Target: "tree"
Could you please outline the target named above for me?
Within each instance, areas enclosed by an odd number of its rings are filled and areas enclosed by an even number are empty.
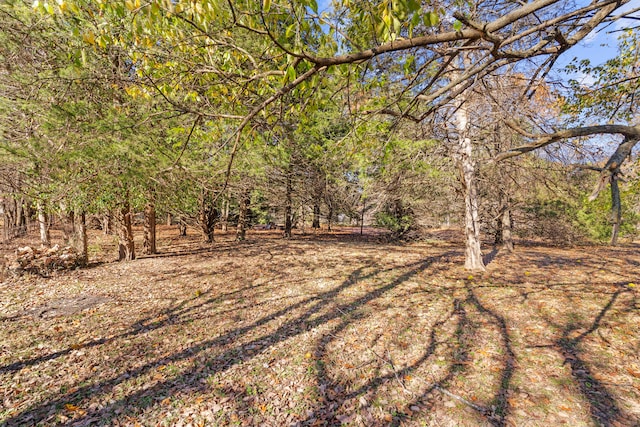
[[[231,145],[229,163],[234,160],[247,129],[260,114],[278,117],[279,113],[295,106],[305,93],[317,86],[319,77],[334,73],[348,76],[344,68],[357,70],[362,81],[368,82],[386,73],[393,82],[394,96],[379,108],[379,112],[421,123],[445,105],[463,107],[465,94],[482,80],[508,65],[534,60],[540,65],[531,78],[533,86],[544,76],[556,59],[615,13],[626,1],[603,0],[585,5],[549,0],[520,3],[508,1],[486,2],[441,2],[441,9],[423,10],[419,2],[379,2],[344,1],[335,5],[333,16],[318,16],[316,3],[311,0],[287,2],[238,2],[234,1],[170,2],[156,0],[140,5],[132,1],[124,4],[103,1],[87,4],[81,1],[67,2],[55,12],[64,17],[71,13],[88,26],[82,28],[86,42],[95,49],[107,51],[113,45],[126,52],[147,92],[156,94],[175,110],[212,119],[235,120],[234,131],[227,133],[224,145]],[[467,240],[469,265],[479,268],[479,249],[474,246],[476,227],[469,227],[474,231]],[[472,178],[472,161],[462,161],[469,152],[460,150],[465,180]],[[463,54],[475,58],[468,66],[451,68]],[[463,114],[460,110],[459,123],[460,142],[466,142]],[[438,19],[446,9],[453,9],[454,22]],[[402,80],[396,80],[398,62],[408,71]],[[238,107],[239,102],[250,107]]]

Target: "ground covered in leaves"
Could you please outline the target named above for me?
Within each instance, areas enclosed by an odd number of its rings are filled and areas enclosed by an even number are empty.
[[[640,247],[630,244],[617,248],[595,247],[564,248],[520,244],[514,254],[493,253],[487,273],[472,275],[462,269],[463,251],[460,241],[438,232],[429,240],[405,245],[384,243],[374,236],[364,238],[339,233],[279,238],[277,232],[252,232],[247,242],[235,243],[230,236],[219,236],[212,246],[203,246],[195,238],[178,238],[175,229],[163,228],[158,256],[123,263],[104,262],[114,255],[113,236],[91,235],[93,264],[88,268],[55,274],[6,279],[0,286],[0,426],[44,425],[183,426],[221,425],[310,426],[338,425],[371,426],[445,426],[640,425],[640,308],[639,303]]]

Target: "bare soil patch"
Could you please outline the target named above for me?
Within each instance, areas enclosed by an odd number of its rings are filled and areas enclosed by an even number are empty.
[[[204,247],[195,236],[179,238],[175,229],[162,227],[158,243],[160,254],[125,263],[112,262],[116,240],[111,236],[91,235],[91,268],[56,273],[48,278],[29,276],[7,279],[0,284],[0,426],[44,425],[191,426],[221,425],[488,426],[640,426],[640,313],[637,284],[640,280],[639,246],[555,248],[531,244],[517,247],[515,254],[496,253],[485,274],[471,275],[462,269],[463,249],[448,232],[434,233],[432,240],[407,244],[382,244],[376,232],[360,237],[351,230],[303,235],[285,241],[274,231],[253,231],[246,242],[235,243],[230,235],[217,235],[215,244]]]

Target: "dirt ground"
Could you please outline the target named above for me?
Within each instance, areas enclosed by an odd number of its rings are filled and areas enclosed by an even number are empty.
[[[471,275],[462,268],[463,248],[455,231],[434,232],[429,240],[408,244],[386,243],[376,232],[360,237],[347,228],[339,232],[301,235],[284,241],[276,231],[252,231],[244,243],[233,242],[233,235],[217,235],[214,245],[204,246],[195,235],[180,239],[176,229],[162,226],[159,237],[159,255],[129,262],[115,263],[115,237],[91,232],[89,268],[44,276],[9,277],[0,284],[0,426],[58,425],[169,426],[313,426],[342,425],[365,426],[640,426],[640,308],[639,304],[640,246],[559,248],[535,244],[519,244],[513,254],[491,252],[487,273]],[[1,247],[6,254],[27,241],[23,240]]]

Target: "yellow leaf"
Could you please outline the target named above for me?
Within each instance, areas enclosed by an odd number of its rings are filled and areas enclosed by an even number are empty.
[[[312,356],[313,355],[309,352],[308,352],[305,354],[305,358],[310,359]]]
[[[636,285],[635,283],[629,283],[628,286],[629,287],[633,288],[637,286]]]
[[[78,410],[80,408],[72,404],[68,403],[64,405],[64,406],[67,411],[74,412]]]
[[[171,401],[171,399],[170,398],[166,398],[161,401],[161,405],[166,406],[170,405]]]
[[[466,278],[469,280],[473,280],[474,278],[474,276],[472,275],[470,275]]]
[[[93,32],[89,31],[89,32],[84,34],[83,36],[83,40],[87,43],[91,45],[94,45],[95,43],[95,35]]]

